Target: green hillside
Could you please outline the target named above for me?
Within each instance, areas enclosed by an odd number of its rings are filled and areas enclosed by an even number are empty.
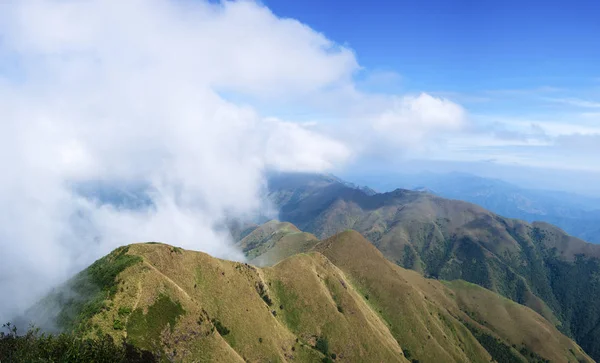
[[[311,251],[294,255],[271,267],[257,268],[249,264],[220,260],[203,253],[190,251],[162,244],[136,244],[118,249],[95,263],[61,288],[55,290],[37,307],[58,304],[62,307],[58,322],[63,329],[75,331],[82,336],[92,338],[110,335],[116,341],[123,339],[142,351],[149,351],[164,361],[196,362],[200,361],[249,362],[285,361],[412,362],[514,362],[574,362],[591,360],[579,347],[533,310],[511,302],[478,286],[456,283],[445,284],[402,268],[386,260],[383,255],[357,232],[345,232],[315,245]]]
[[[283,180],[278,180],[270,186],[271,199],[280,207],[280,219],[293,223],[301,229],[313,233],[320,238],[325,238],[348,229],[354,229],[360,232],[382,252],[386,258],[400,266],[418,271],[425,276],[445,280],[462,279],[487,288],[535,310],[581,344],[591,356],[600,359],[600,310],[597,303],[600,298],[600,245],[590,244],[569,236],[558,228],[544,223],[528,223],[499,216],[470,203],[446,199],[422,192],[403,190],[380,194],[366,193],[329,177],[301,175],[299,181],[289,182],[289,175]]]

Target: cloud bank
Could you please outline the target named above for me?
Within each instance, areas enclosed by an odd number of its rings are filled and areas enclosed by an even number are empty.
[[[228,89],[266,96],[272,93],[301,93],[325,87],[349,77],[357,64],[351,51],[335,44],[298,22],[277,18],[265,8],[249,2],[215,4],[159,1],[130,1],[122,3],[99,1],[15,1],[2,4],[1,14],[0,105],[0,162],[4,176],[0,181],[0,246],[3,261],[0,265],[0,288],[10,296],[0,310],[0,321],[26,307],[49,286],[62,280],[119,245],[140,241],[162,241],[228,258],[243,258],[215,227],[227,216],[251,213],[261,206],[262,173],[267,169],[309,171],[322,171],[345,160],[351,153],[341,142],[291,123],[265,119],[250,107],[231,103],[219,96],[219,91]],[[151,204],[144,208],[129,208],[82,196],[74,185],[97,180],[109,185],[142,185]]]
[[[332,129],[314,127],[262,115],[252,104],[229,101],[223,94],[242,94],[259,100],[302,99],[333,93],[344,95],[343,89],[353,88],[353,74],[360,69],[353,52],[295,20],[279,18],[262,5],[249,1],[216,3],[200,1],[136,0],[121,2],[95,0],[13,0],[0,4],[0,164],[4,174],[0,181],[0,251],[0,287],[8,296],[0,309],[0,320],[6,320],[24,309],[51,286],[62,281],[117,246],[138,241],[161,241],[231,259],[243,258],[218,227],[228,216],[244,216],[265,208],[261,195],[266,170],[303,171],[326,171],[352,159],[357,152],[351,145],[360,139],[340,140]],[[463,110],[457,105],[426,95],[390,98],[365,114],[362,126],[376,140],[394,136],[390,142],[414,140],[427,136],[432,129],[460,127]],[[126,194],[130,188],[142,191],[144,201],[138,204],[114,203],[81,192],[83,186],[97,183]],[[354,93],[358,104],[371,105],[370,95]]]

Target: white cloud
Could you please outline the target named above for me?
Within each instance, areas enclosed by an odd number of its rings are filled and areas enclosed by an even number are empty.
[[[291,171],[323,171],[331,169],[340,164],[351,156],[350,151],[346,146],[339,142],[333,141],[322,135],[306,128],[307,126],[285,122],[275,119],[269,119],[268,139],[266,144],[268,157],[267,161],[270,165],[279,170],[289,171],[291,165],[293,167]],[[321,155],[316,154],[313,150],[319,150]]]
[[[337,45],[322,35],[295,20],[277,18],[269,10],[250,1],[214,3],[203,2],[155,0],[151,1],[135,0],[125,2],[71,1],[26,1],[17,7],[6,6],[3,22],[14,35],[8,39],[10,45],[24,54],[55,56],[61,71],[80,77],[78,71],[85,70],[94,59],[102,61],[101,70],[118,70],[124,66],[136,68],[138,77],[149,77],[149,72],[164,71],[175,77],[188,77],[192,81],[218,88],[273,95],[283,92],[308,92],[349,79],[358,66],[351,50]],[[71,69],[65,70],[63,66],[65,61],[70,61]],[[107,58],[108,53],[116,56]]]
[[[407,96],[400,98],[395,98],[390,108],[373,119],[373,129],[384,138],[405,147],[415,147],[422,143],[429,135],[452,131],[457,131],[466,125],[466,112],[461,106],[446,99],[434,97],[423,92],[418,96]]]
[[[417,96],[374,95],[358,92],[352,77],[359,67],[352,51],[335,43],[296,20],[278,18],[263,6],[250,1],[214,3],[205,1],[139,0],[120,2],[97,0],[12,0],[0,4],[0,64],[18,64],[9,71],[0,74],[0,162],[4,175],[0,184],[0,250],[4,251],[0,272],[0,287],[12,297],[0,307],[0,321],[23,309],[51,285],[66,278],[116,246],[138,241],[158,240],[228,258],[243,258],[216,226],[230,215],[249,215],[266,206],[261,197],[264,170],[323,171],[336,168],[359,153],[383,148],[402,151],[430,146],[437,136],[460,130],[468,123],[464,109],[455,103],[423,93]],[[98,181],[118,189],[123,185],[141,186],[150,202],[144,209],[107,204],[81,196],[73,186]],[[319,114],[329,114],[332,121],[326,123],[318,116],[306,123],[295,123],[271,117],[254,106],[227,101],[222,94],[240,95],[259,104],[283,101],[300,109],[309,104]]]
[[[534,131],[534,133],[546,135],[552,137],[568,134],[593,134],[600,133],[600,126],[597,125],[594,115],[590,114],[571,114],[561,117],[543,116],[545,117],[529,118],[495,117],[477,115],[473,116],[484,129],[489,130],[491,125],[501,125],[508,130],[524,134],[530,134]]]
[[[346,160],[351,152],[340,142],[302,126],[288,122],[267,120],[251,107],[233,104],[219,97],[221,91],[241,92],[258,97],[291,97],[348,82],[357,66],[353,53],[294,20],[277,18],[268,9],[251,2],[226,2],[222,4],[164,0],[115,2],[98,0],[67,1],[37,0],[4,1],[0,10],[0,63],[17,60],[18,72],[0,74],[0,161],[3,173],[0,183],[0,246],[3,261],[0,265],[0,287],[8,297],[0,309],[0,320],[6,321],[11,314],[27,307],[44,289],[74,273],[116,246],[137,241],[158,240],[229,258],[243,258],[215,227],[225,216],[249,214],[262,207],[260,195],[264,169],[322,171]],[[146,186],[152,206],[135,210],[82,198],[71,186],[96,179],[109,184],[131,183]]]
[[[546,100],[551,102],[563,104],[571,106],[579,107],[584,108],[600,108],[600,102],[593,101],[576,98],[543,98]]]
[[[598,160],[600,128],[582,114],[571,114],[563,120],[559,116],[555,121],[549,116],[534,118],[513,118],[475,115],[471,115],[475,120],[473,127],[462,133],[447,139],[436,152],[429,154],[430,158],[439,160],[466,161],[471,162],[484,159],[493,159],[496,164],[513,165],[540,168],[549,168],[571,172],[575,170],[590,172],[599,172]]]
[[[583,112],[585,113],[581,113],[580,116],[585,119],[591,119],[600,120],[600,112]]]

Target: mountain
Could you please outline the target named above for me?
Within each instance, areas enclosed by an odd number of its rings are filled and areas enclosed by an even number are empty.
[[[557,227],[544,223],[531,223],[502,217],[470,203],[447,199],[425,192],[398,189],[389,193],[369,194],[326,176],[301,174],[294,182],[286,184],[286,180],[294,179],[294,175],[284,175],[270,183],[270,197],[280,209],[280,220],[292,223],[302,230],[315,234],[319,238],[326,238],[348,229],[354,229],[361,233],[391,261],[400,266],[418,271],[426,276],[450,281],[460,279],[479,285],[533,309],[574,339],[595,359],[600,359],[600,306],[596,303],[600,298],[600,245],[590,244],[568,235]]]
[[[257,268],[249,264],[216,259],[206,254],[157,243],[136,244],[119,248],[90,266],[38,304],[36,310],[59,306],[58,323],[61,329],[74,331],[83,336],[98,337],[108,334],[116,340],[123,339],[142,351],[151,352],[164,361],[195,361],[252,362],[275,361],[324,362],[341,361],[364,362],[592,362],[582,349],[536,312],[476,285],[460,281],[445,282],[429,279],[391,263],[370,243],[357,232],[346,231],[318,243],[304,253],[292,255],[271,267]],[[265,236],[280,229],[295,229],[291,225],[274,222],[263,228]],[[278,239],[270,248],[284,240]]]
[[[238,242],[238,245],[249,259],[249,263],[259,266],[272,265],[286,258],[298,253],[306,252],[316,245],[319,241],[314,235],[300,231],[296,226],[286,222],[281,222],[273,220],[255,228],[247,235]]]
[[[600,243],[600,198],[596,198],[563,192],[527,189],[500,180],[480,177],[464,173],[454,173],[443,174],[437,173],[402,174],[390,176],[386,178],[371,179],[380,190],[388,190],[400,187],[413,190],[425,190],[442,197],[467,201],[481,206],[493,212],[507,217],[520,219],[530,222],[541,221],[553,224],[563,229],[572,235],[593,243]]]

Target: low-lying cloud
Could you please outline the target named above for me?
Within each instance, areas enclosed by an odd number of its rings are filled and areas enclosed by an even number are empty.
[[[220,257],[239,259],[243,256],[228,243],[227,235],[215,228],[227,216],[249,214],[262,207],[263,170],[272,168],[280,170],[321,171],[348,158],[349,150],[338,141],[295,124],[265,119],[251,108],[225,101],[216,90],[228,89],[267,95],[272,92],[305,92],[327,86],[349,76],[356,64],[353,54],[296,21],[278,19],[265,8],[250,2],[216,4],[166,1],[131,1],[120,3],[99,1],[15,1],[2,4],[1,16],[2,56],[0,62],[5,70],[0,76],[0,162],[4,173],[0,181],[0,247],[2,254],[0,286],[7,295],[0,310],[0,321],[23,309],[45,290],[117,246],[138,241],[162,241],[207,252]],[[137,209],[88,197],[75,186],[91,181],[100,181],[107,185],[142,184],[150,203]]]

